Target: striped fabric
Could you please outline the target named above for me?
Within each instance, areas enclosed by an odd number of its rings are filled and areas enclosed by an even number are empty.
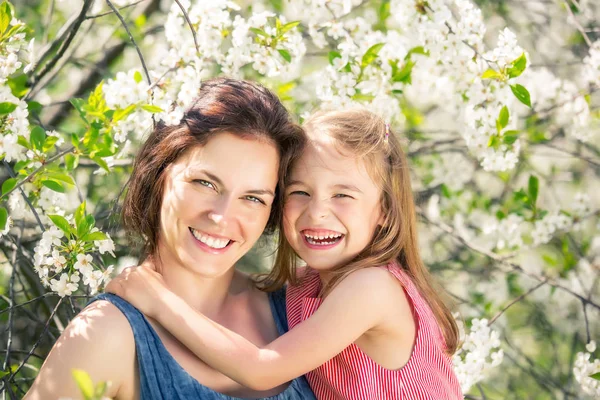
[[[398,370],[389,370],[379,365],[371,359],[356,345],[352,344],[335,357],[306,375],[310,385],[319,400],[394,400],[399,399],[448,400],[463,399],[458,381],[452,369],[451,359],[444,353],[445,342],[441,331],[430,308],[406,273],[397,264],[383,266],[401,282],[413,306],[417,328],[417,332],[412,354],[406,365]],[[298,272],[303,275],[300,285],[288,287],[286,305],[290,329],[311,316],[321,304],[322,299],[316,297],[320,288],[320,280],[317,272],[308,268]]]

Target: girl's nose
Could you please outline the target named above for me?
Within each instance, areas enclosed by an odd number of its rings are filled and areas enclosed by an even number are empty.
[[[326,217],[329,211],[327,206],[326,201],[322,201],[317,199],[312,199],[309,205],[309,212],[312,218],[316,220],[318,220],[322,219]]]

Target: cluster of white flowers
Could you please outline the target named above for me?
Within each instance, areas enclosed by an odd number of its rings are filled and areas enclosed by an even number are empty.
[[[570,226],[573,222],[572,218],[567,215],[556,212],[551,212],[544,216],[542,219],[535,222],[534,228],[531,234],[532,239],[535,246],[547,243],[551,240],[554,234],[558,230],[563,230]]]
[[[16,105],[16,109],[8,114],[0,138],[0,156],[4,156],[4,159],[9,162],[23,160],[26,158],[26,149],[17,143],[19,135],[29,138],[29,125],[27,104],[13,95],[6,83],[10,76],[14,74],[24,66],[19,57],[20,52],[24,51],[28,53],[30,62],[23,68],[23,72],[28,72],[33,68],[34,46],[33,38],[28,45],[25,39],[25,31],[20,31],[12,36],[7,41],[3,43],[0,53],[0,103],[10,103]],[[9,25],[10,27],[24,26],[23,22],[13,18]]]
[[[557,125],[564,128],[567,134],[571,137],[583,142],[590,142],[596,133],[592,128],[595,121],[591,114],[588,102],[584,95],[576,85],[572,82],[560,79],[546,68],[527,70],[527,85],[530,92],[533,106],[542,116],[551,116]]]
[[[589,84],[600,87],[600,40],[595,41],[590,49],[589,54],[584,60],[583,69],[583,75]]]
[[[487,319],[473,319],[471,329],[468,335],[465,336],[464,328],[461,322],[458,322],[463,342],[462,346],[453,357],[454,370],[461,386],[463,393],[467,393],[471,387],[484,379],[489,369],[499,365],[502,362],[504,354],[502,349],[499,349],[500,345],[499,335],[497,331],[493,330],[489,327]]]
[[[5,124],[0,135],[0,155],[3,155],[7,162],[23,160],[26,159],[27,149],[18,143],[18,137],[22,136],[28,139],[30,134],[28,117],[29,115],[26,102],[20,100],[12,94],[8,86],[0,84],[0,103],[10,103],[16,105],[16,109],[7,115]]]
[[[103,270],[98,269],[93,262],[93,257],[85,252],[83,244],[74,240],[66,241],[63,231],[55,226],[52,226],[44,232],[34,251],[34,269],[40,278],[43,285],[48,287],[62,297],[71,295],[80,288],[80,282],[89,287],[90,293],[95,294],[102,285],[109,281],[114,268],[112,265]],[[94,241],[94,249],[102,254],[109,253],[114,256],[114,244],[109,235],[106,240]],[[68,216],[68,220],[72,220],[72,216]],[[92,232],[97,231],[95,227]]]
[[[580,385],[584,393],[588,394],[596,398],[600,398],[600,380],[590,377],[591,375],[600,373],[600,359],[592,359],[592,355],[596,349],[596,345],[595,341],[590,341],[586,347],[587,352],[578,352],[574,363],[573,372],[575,378]]]

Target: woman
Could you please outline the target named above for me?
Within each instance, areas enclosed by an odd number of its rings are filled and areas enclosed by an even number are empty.
[[[284,295],[280,292],[266,294],[258,290],[247,276],[235,270],[234,265],[255,243],[264,231],[273,231],[281,217],[281,184],[283,176],[294,155],[298,155],[305,141],[301,129],[290,121],[287,112],[275,95],[264,88],[248,82],[226,79],[216,79],[203,83],[197,99],[177,126],[158,125],[143,146],[136,160],[123,211],[125,226],[144,239],[144,254],[150,258],[171,289],[195,308],[258,345],[267,344],[286,330]],[[70,371],[75,368],[87,371],[94,382],[111,381],[107,396],[119,399],[141,398],[146,399],[230,399],[234,396],[247,398],[298,399],[314,399],[313,394],[304,380],[296,380],[268,391],[258,391],[245,388],[206,365],[157,323],[147,319],[128,303],[115,295],[100,295],[71,322],[50,353],[26,399],[47,399],[80,395]]]

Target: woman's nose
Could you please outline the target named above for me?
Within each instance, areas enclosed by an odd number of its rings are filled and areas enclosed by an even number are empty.
[[[222,226],[226,226],[229,217],[232,210],[231,198],[228,196],[220,196],[214,203],[208,213],[208,219],[217,225]]]

